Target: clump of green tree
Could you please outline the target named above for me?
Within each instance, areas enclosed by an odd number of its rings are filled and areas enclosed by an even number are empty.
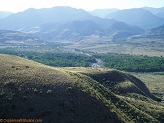
[[[95,58],[92,57],[87,55],[81,54],[72,53],[64,52],[46,52],[26,51],[28,50],[19,50],[15,48],[10,48],[12,49],[7,48],[5,49],[0,49],[0,53],[14,55],[29,59],[34,61],[42,63],[50,66],[63,67],[90,67],[92,63],[96,62]]]
[[[52,66],[65,67],[90,67],[93,62],[96,62],[94,58],[83,54],[67,53],[38,53],[32,56],[30,55],[27,56],[28,59],[31,59],[38,62],[48,65]],[[24,57],[26,57],[25,55]]]
[[[145,56],[141,55],[141,56],[125,54],[117,54],[109,53],[107,54],[98,54],[94,55],[94,57],[99,58],[102,60],[103,60],[105,67],[112,68],[116,69],[123,70],[131,72],[157,72],[164,71],[164,57],[159,57],[153,56],[155,57]]]

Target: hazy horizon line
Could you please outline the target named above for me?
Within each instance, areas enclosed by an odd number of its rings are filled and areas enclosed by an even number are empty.
[[[0,10],[0,12],[7,12],[16,13],[25,11],[29,9],[39,9],[37,10],[42,9],[49,9],[57,7],[68,7],[77,9],[81,9],[89,12],[90,11],[98,10],[109,9],[115,9],[122,10],[129,9],[142,8],[148,7],[149,8],[154,8],[159,9],[157,8],[161,9],[159,8],[164,8],[164,6],[162,7],[152,7],[148,6],[138,7],[124,8],[120,9],[122,8],[113,8],[115,7],[111,8],[110,7],[108,8],[96,8],[91,10],[87,10],[83,8],[74,7],[68,6],[54,6],[52,7],[44,7],[40,8],[30,7],[23,10],[17,11],[12,11],[4,10]]]

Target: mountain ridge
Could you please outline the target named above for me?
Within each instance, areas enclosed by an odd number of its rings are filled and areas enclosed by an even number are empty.
[[[135,37],[138,38],[136,37],[141,38],[154,39],[154,40],[157,39],[163,40],[164,36],[164,25],[157,27],[145,32],[145,33],[137,36],[133,36],[131,37]]]
[[[0,45],[44,45],[45,43],[43,40],[29,34],[28,34],[21,32],[17,31],[5,30],[0,30]]]
[[[15,13],[5,18],[0,20],[0,25],[1,29],[16,30],[23,28],[27,28],[40,25],[45,23],[58,22],[65,22],[73,20],[84,20],[87,18],[91,18],[92,16],[88,13],[85,11],[81,9],[77,9],[69,7],[62,7],[58,6],[58,7],[49,8],[37,9],[31,8],[26,10],[22,12]],[[59,11],[62,11],[62,13],[59,13]],[[15,23],[15,22],[17,22],[16,26]],[[53,15],[55,16],[52,16]]]
[[[96,9],[92,11],[89,11],[89,13],[95,16],[102,17],[100,18],[105,18],[108,14],[118,11],[120,9],[116,9],[114,8],[112,9]]]
[[[45,40],[73,40],[77,41],[88,36],[92,36],[93,35],[102,37],[105,36],[112,36],[113,34],[118,35],[116,34],[121,33],[123,34],[119,36],[121,37],[116,37],[116,39],[119,38],[126,38],[126,37],[134,35],[143,33],[144,31],[144,30],[136,26],[132,26],[119,21],[104,19],[100,19],[100,21],[98,17],[98,19],[92,20],[78,21],[74,21],[63,24],[59,23],[45,24],[39,26],[39,31],[36,31],[35,33],[35,28],[25,30],[25,32],[30,33],[37,36],[42,38]],[[126,34],[127,31],[127,36]]]
[[[163,19],[158,17],[154,15],[150,12],[144,9],[140,8],[133,8],[135,9],[130,9],[120,10],[110,14],[107,17],[110,19],[115,19],[119,21],[125,22],[133,25],[136,25],[142,28],[147,29],[147,30],[161,25],[164,24]]]
[[[11,13],[12,15],[12,12],[2,11],[0,11],[0,19],[3,18],[4,18],[10,15]]]

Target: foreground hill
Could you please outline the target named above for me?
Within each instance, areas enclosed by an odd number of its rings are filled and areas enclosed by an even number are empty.
[[[15,56],[4,55],[0,55],[0,65],[1,63],[0,72],[0,117],[3,118],[12,118],[26,119],[28,118],[33,119],[37,119],[41,118],[43,121],[43,123],[65,123],[70,122],[75,123],[79,122],[102,123],[108,123],[151,122],[163,122],[164,112],[164,106],[157,102],[159,99],[152,95],[142,81],[131,75],[126,73],[115,70],[103,69],[79,68],[54,68],[47,66]]]

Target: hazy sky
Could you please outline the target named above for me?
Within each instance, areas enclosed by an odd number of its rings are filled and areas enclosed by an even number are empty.
[[[133,8],[138,8],[146,6],[150,7],[154,7],[158,8],[160,7],[164,7],[164,0],[0,0],[0,11],[9,11],[16,12],[25,10],[29,8],[48,8],[56,6],[71,6],[71,7],[84,9],[88,11],[99,8],[116,8],[120,9]]]

